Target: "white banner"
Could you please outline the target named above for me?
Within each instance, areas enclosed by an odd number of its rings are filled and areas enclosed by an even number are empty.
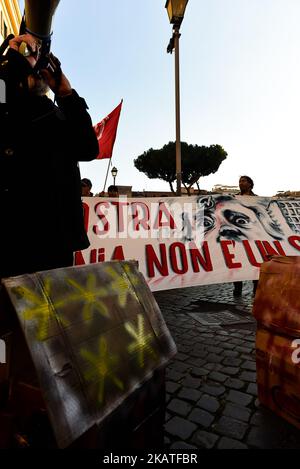
[[[144,275],[152,291],[208,284],[258,279],[260,265],[272,255],[300,255],[300,199],[277,199],[249,196],[234,196],[221,194],[210,196],[171,198],[123,198],[115,199],[93,198],[83,198],[85,223],[91,245],[87,250],[77,253],[75,263],[79,265],[113,260],[134,259],[139,262],[139,269]]]

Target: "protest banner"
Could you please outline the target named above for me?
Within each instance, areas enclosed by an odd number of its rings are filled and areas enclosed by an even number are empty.
[[[237,196],[220,194],[195,197],[167,198],[121,198],[117,199],[83,198],[86,228],[91,244],[87,250],[76,253],[75,264],[79,265],[114,260],[125,260],[134,259],[139,262],[139,267],[152,291],[208,284],[258,279],[260,264],[273,255],[300,255],[300,199],[279,199],[249,196]]]

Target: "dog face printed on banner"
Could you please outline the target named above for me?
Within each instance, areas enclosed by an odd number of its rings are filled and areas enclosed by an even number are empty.
[[[257,240],[262,239],[267,240],[271,239],[278,240],[282,240],[284,235],[280,225],[273,217],[270,207],[270,198],[265,203],[263,198],[258,201],[250,197],[236,197],[228,195],[221,195],[217,196],[205,196],[198,199],[198,204],[199,208],[204,209],[203,215],[197,219],[197,224],[204,227],[205,236],[212,235],[219,242],[223,240],[232,240],[238,242],[245,240]]]

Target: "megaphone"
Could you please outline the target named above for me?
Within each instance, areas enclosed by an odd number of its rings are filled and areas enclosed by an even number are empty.
[[[25,27],[27,32],[33,35],[42,40],[48,40],[51,38],[52,32],[51,30],[53,17],[60,0],[25,0]]]
[[[25,0],[25,11],[20,29],[20,34],[30,33],[32,35],[37,39],[37,43],[40,45],[39,58],[35,67],[38,71],[43,68],[47,68],[48,62],[47,57],[50,51],[52,31],[52,23],[53,17],[60,0]],[[30,51],[25,44],[23,51],[23,55],[30,55]]]

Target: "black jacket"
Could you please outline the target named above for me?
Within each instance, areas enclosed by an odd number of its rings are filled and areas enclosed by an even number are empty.
[[[98,151],[98,144],[85,101],[73,90],[72,95],[57,99],[57,106],[47,97],[30,96],[21,85],[21,93],[9,87],[9,97],[8,104],[0,104],[0,205],[2,221],[2,228],[0,236],[0,249],[15,249],[40,250],[42,255],[43,250],[75,251],[87,248],[89,243],[83,224],[83,213],[81,199],[81,178],[77,161],[89,161],[97,157]],[[24,63],[26,69],[25,59],[14,51],[9,51],[9,61],[15,68],[20,69],[20,62]],[[9,85],[18,83],[11,70],[7,73],[4,65],[0,75]],[[26,72],[22,69],[20,83]]]

